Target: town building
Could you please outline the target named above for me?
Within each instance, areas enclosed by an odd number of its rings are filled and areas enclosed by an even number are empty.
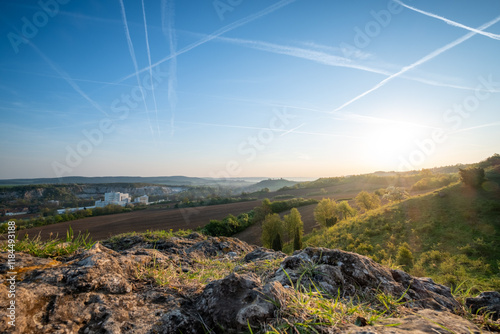
[[[143,195],[139,197],[136,197],[133,202],[134,203],[143,204],[147,205],[149,200],[149,197],[147,195]]]
[[[96,201],[95,204],[96,207],[104,207],[108,205],[113,204],[122,206],[126,206],[127,204],[131,203],[131,198],[129,194],[128,193],[112,192],[110,193],[105,193],[105,197],[104,201],[100,200]]]

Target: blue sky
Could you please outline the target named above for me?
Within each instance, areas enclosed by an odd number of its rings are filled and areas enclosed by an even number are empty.
[[[122,1],[67,0],[13,1],[0,2],[0,91],[2,178],[135,175],[140,176],[178,175],[223,177],[278,176],[317,177],[365,173],[381,170],[406,170],[479,161],[500,151],[500,62],[500,2],[491,0],[395,1],[258,0]]]

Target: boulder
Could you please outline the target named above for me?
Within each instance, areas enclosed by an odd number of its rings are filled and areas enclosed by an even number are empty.
[[[461,307],[453,297],[449,288],[435,283],[429,278],[417,278],[398,270],[392,270],[383,266],[364,256],[354,253],[323,248],[306,248],[283,260],[280,270],[270,280],[277,280],[283,285],[302,286],[308,291],[312,289],[322,293],[326,296],[337,297],[339,292],[341,297],[353,297],[358,294],[365,295],[383,293],[388,294],[407,303],[411,307],[416,307],[454,311]]]
[[[234,273],[221,280],[214,281],[208,284],[196,303],[198,311],[205,318],[207,323],[212,329],[218,333],[236,333],[249,325],[256,326],[263,323],[272,318],[276,307],[263,292],[263,286],[258,277],[252,274],[241,275]]]
[[[496,291],[489,291],[481,293],[478,297],[472,298],[467,298],[465,302],[466,306],[470,309],[472,313],[477,314],[482,314],[487,313],[491,314],[491,319],[495,321],[500,318],[500,293]]]

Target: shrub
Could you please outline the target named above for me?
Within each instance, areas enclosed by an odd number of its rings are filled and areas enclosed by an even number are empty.
[[[246,229],[253,222],[252,218],[254,213],[255,212],[251,211],[249,213],[245,213],[241,214],[237,217],[230,214],[221,221],[217,220],[210,220],[210,222],[201,229],[201,233],[212,236],[231,236]]]
[[[459,169],[460,180],[466,185],[476,188],[478,188],[482,185],[485,180],[485,172],[483,168],[475,167],[468,167],[470,168],[463,169]]]
[[[410,249],[409,250],[409,246],[406,242],[399,246],[398,250],[397,259],[396,258],[397,263],[401,265],[407,270],[411,268],[412,268],[413,264],[414,257]]]

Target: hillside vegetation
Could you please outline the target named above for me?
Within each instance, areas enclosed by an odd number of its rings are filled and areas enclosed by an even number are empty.
[[[369,256],[377,262],[394,267],[399,267],[416,276],[430,276],[438,282],[451,286],[462,285],[480,290],[489,289],[500,290],[500,192],[498,184],[500,183],[500,170],[498,165],[487,169],[487,180],[481,188],[473,188],[457,182],[430,193],[412,197],[402,201],[389,204],[355,217],[341,221],[331,227],[316,231],[305,237],[305,245],[337,248]]]

